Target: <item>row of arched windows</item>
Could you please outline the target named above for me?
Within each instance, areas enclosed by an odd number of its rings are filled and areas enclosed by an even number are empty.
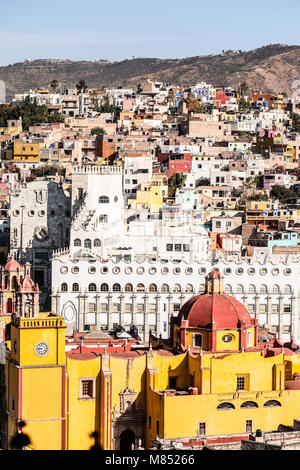
[[[190,284],[186,285],[184,292],[179,284],[175,284],[173,287],[172,292],[177,293],[185,292],[186,293],[193,293],[193,286]],[[124,286],[124,292],[134,292],[134,286],[129,283]],[[121,292],[122,288],[120,284],[116,283],[112,287],[112,292]],[[146,290],[145,284],[137,284],[136,289],[137,292],[145,292]],[[164,283],[161,287],[160,291],[165,293],[170,292],[170,286]],[[108,284],[104,283],[100,287],[100,292],[108,292],[110,289]],[[97,287],[95,283],[91,283],[88,287],[88,292],[93,292],[97,291]],[[158,286],[155,284],[150,284],[148,291],[151,292],[158,292]],[[61,286],[61,292],[68,292],[68,284],[64,282]],[[72,292],[79,292],[79,284],[75,282],[72,286]]]
[[[240,407],[241,408],[258,408],[258,404],[255,402],[251,401],[247,401],[243,403],[242,403]],[[219,405],[218,405],[217,409],[221,409],[225,410],[230,409],[235,409],[235,407],[232,403],[226,402],[224,402]],[[262,406],[267,407],[281,407],[281,405],[279,401],[275,400],[269,400]]]
[[[251,294],[258,293],[270,293],[279,294],[280,292],[280,287],[277,285],[272,286],[269,290],[266,285],[262,285],[257,288],[253,285],[249,285],[249,286],[247,290],[243,285],[239,284],[238,284],[234,290],[235,293],[247,293]],[[292,293],[292,287],[289,285],[287,285],[282,288],[281,292],[287,294]],[[229,294],[233,292],[233,290],[232,286],[227,284],[224,289],[225,293]]]
[[[84,239],[84,248],[91,249],[92,247],[92,242],[90,239],[86,239],[85,241]],[[74,246],[77,247],[81,247],[82,245],[82,243],[80,239],[75,239],[74,242]],[[99,247],[101,246],[101,242],[99,239],[95,239],[93,243],[94,248],[95,247]]]

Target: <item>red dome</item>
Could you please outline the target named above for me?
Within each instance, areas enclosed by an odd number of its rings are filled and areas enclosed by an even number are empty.
[[[192,328],[205,327],[209,327],[214,321],[214,327],[218,329],[236,329],[240,327],[240,323],[244,322],[243,326],[247,327],[254,326],[255,321],[251,319],[250,315],[244,306],[238,301],[232,297],[225,294],[206,294],[202,295],[197,295],[184,304],[175,320],[175,324],[180,325],[182,320],[188,320],[188,327]]]
[[[23,282],[19,290],[22,292],[31,292],[36,290],[35,284],[34,283],[29,276],[26,276],[26,277]]]
[[[209,273],[209,278],[213,279],[214,277],[214,279],[222,277],[220,276],[220,272],[216,270],[214,270]]]
[[[13,256],[12,256],[5,266],[4,270],[7,271],[15,271],[20,270],[22,269],[20,264],[15,260]]]

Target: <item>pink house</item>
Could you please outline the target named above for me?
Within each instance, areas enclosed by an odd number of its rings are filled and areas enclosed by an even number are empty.
[[[7,184],[10,189],[14,189],[15,186],[18,181],[18,173],[4,173],[0,176],[2,176],[1,181],[2,183]]]

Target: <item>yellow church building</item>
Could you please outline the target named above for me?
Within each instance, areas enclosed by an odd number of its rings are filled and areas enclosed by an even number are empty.
[[[276,339],[259,343],[259,326],[240,302],[223,293],[223,279],[218,271],[212,271],[206,279],[206,290],[204,294],[193,297],[181,309],[177,317],[171,317],[171,337],[167,340],[151,336],[151,345],[146,347],[129,339],[114,339],[104,332],[78,333],[72,344],[66,340],[64,319],[53,314],[37,313],[33,310],[13,312],[4,368],[5,393],[0,400],[0,426],[0,430],[5,439],[5,448],[9,448],[9,438],[15,433],[20,420],[27,422],[26,431],[30,438],[32,450],[87,450],[93,445],[92,432],[98,431],[102,448],[106,450],[117,449],[128,450],[140,444],[148,450],[154,440],[174,442],[200,442],[216,436],[247,435],[259,429],[264,432],[277,430],[280,425],[292,426],[295,419],[300,418],[300,362],[299,347],[292,342],[284,345]]]

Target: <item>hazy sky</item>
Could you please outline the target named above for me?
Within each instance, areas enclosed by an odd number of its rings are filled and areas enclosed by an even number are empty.
[[[272,43],[300,44],[299,31],[300,0],[252,0],[248,2],[241,0],[122,0],[52,0],[48,2],[33,0],[16,0],[12,2],[5,0],[0,3],[0,65],[7,65],[26,59],[49,58],[60,58],[76,60],[102,58],[120,60],[134,57],[146,57],[173,58],[218,53],[225,49],[238,49],[247,50]]]

